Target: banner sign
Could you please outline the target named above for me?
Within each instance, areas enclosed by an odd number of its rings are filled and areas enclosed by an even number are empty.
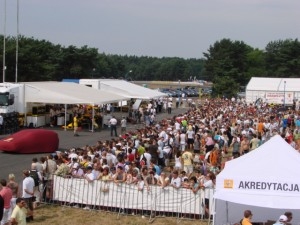
[[[223,184],[223,188],[228,189],[232,189],[244,191],[260,191],[275,192],[286,193],[288,194],[294,192],[300,192],[300,184],[296,183],[280,182],[256,181],[242,180],[224,179]]]
[[[267,103],[272,104],[270,103],[277,104],[284,104],[284,102],[289,105],[293,104],[294,95],[293,92],[266,92],[266,97],[265,95],[266,101]]]

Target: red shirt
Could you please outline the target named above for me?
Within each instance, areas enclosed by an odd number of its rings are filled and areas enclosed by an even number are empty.
[[[135,155],[131,153],[132,154],[128,154],[128,155],[127,158],[128,156],[128,161],[133,162],[135,159]]]
[[[0,192],[0,194],[4,200],[4,207],[5,209],[9,209],[10,207],[10,202],[12,198],[13,194],[11,189],[7,187],[4,186]]]

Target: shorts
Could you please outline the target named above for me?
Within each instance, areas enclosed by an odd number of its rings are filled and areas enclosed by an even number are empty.
[[[189,166],[184,166],[183,169],[187,174],[189,174],[193,173],[193,165],[187,165]]]
[[[197,149],[199,150],[194,149],[194,153],[196,154],[200,154],[200,149]]]
[[[187,139],[187,144],[190,145],[194,144],[194,139],[190,138],[192,139]]]
[[[205,146],[206,150],[206,153],[211,151],[214,147],[214,145],[207,145]]]
[[[3,212],[3,216],[1,221],[1,225],[3,225],[9,222],[10,220],[10,216],[12,215],[10,215],[12,211],[11,212],[10,208],[6,209],[4,208]]]

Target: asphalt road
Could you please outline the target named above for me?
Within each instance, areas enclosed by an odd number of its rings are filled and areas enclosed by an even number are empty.
[[[99,140],[111,140],[109,129],[93,132],[86,130],[79,132],[80,136],[76,137],[73,136],[73,131],[69,130],[65,131],[61,128],[55,128],[45,127],[44,129],[52,130],[58,133],[59,139],[59,150],[63,151],[64,150],[69,149],[73,147],[81,147],[87,145],[94,145]],[[0,179],[4,178],[6,179],[8,178],[8,174],[12,173],[16,175],[16,179],[19,183],[23,179],[22,174],[22,170],[26,169],[30,169],[31,162],[32,158],[37,157],[38,159],[42,156],[48,155],[47,153],[35,154],[14,154],[2,152],[0,150]],[[186,112],[187,108],[172,109],[172,114],[162,113],[157,115],[157,122],[165,118],[170,118],[176,115]],[[127,124],[127,130],[135,130],[144,126],[143,124]],[[115,113],[116,119],[121,118],[121,113]],[[1,135],[0,139],[7,137],[9,135]],[[120,133],[120,126],[118,130]]]

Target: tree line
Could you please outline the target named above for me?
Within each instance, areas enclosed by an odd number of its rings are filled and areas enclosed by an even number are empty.
[[[235,41],[228,39],[223,39],[208,47],[208,51],[203,53],[203,57],[198,59],[194,58],[187,59],[176,57],[157,57],[139,56],[117,55],[100,53],[98,49],[85,46],[80,47],[56,45],[46,40],[38,40],[31,37],[19,36],[18,41],[19,45],[18,54],[18,81],[60,81],[65,78],[73,79],[92,78],[109,78],[133,80],[143,80],[186,81],[192,79],[205,80],[213,82],[213,94],[229,96],[236,94],[241,86],[246,86],[251,77],[298,77],[300,66],[300,44],[298,39],[293,40],[291,39],[272,41],[268,43],[264,50],[254,48],[241,41]],[[5,82],[15,82],[16,58],[16,37],[8,36],[6,38],[5,53],[6,69]],[[3,61],[3,36],[0,36],[0,60]]]

